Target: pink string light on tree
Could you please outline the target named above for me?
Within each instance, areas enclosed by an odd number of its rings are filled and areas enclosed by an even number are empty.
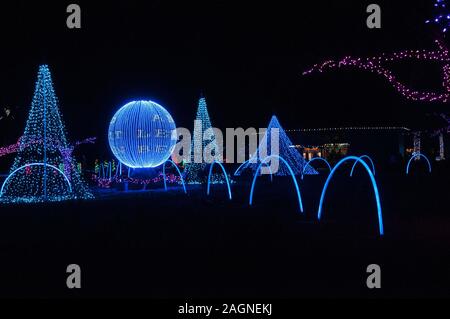
[[[441,41],[436,40],[437,50],[406,50],[389,54],[382,54],[378,56],[368,57],[367,58],[347,56],[342,59],[337,61],[333,60],[328,60],[314,66],[302,74],[309,75],[313,73],[322,73],[327,71],[336,70],[344,68],[352,68],[369,72],[374,73],[385,78],[398,92],[409,100],[427,102],[438,102],[445,103],[450,100],[450,56],[448,50]],[[404,60],[430,61],[443,63],[442,70],[442,85],[445,91],[440,93],[434,92],[418,91],[410,88],[399,81],[392,72],[385,65],[394,62],[398,62]]]
[[[10,154],[15,153],[19,150],[20,146],[20,142],[15,143],[17,144],[13,144],[5,147],[1,147],[0,150],[0,157],[2,157]]]
[[[21,138],[14,144],[3,147],[0,147],[0,157],[2,157],[10,154],[17,153],[21,149],[28,147],[33,144],[43,143],[41,140],[35,140],[25,144],[21,142]],[[59,147],[60,151],[64,158],[65,163],[67,163],[69,158],[72,156],[74,149],[81,145],[86,144],[94,144],[96,140],[96,137],[92,137],[76,142],[75,144],[71,145],[67,148]]]

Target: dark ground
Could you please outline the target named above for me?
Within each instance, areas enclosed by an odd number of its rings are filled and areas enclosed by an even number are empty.
[[[301,186],[306,215],[299,215],[292,182],[289,178],[276,178],[272,185],[267,177],[262,177],[256,188],[254,208],[248,206],[249,183],[243,180],[233,185],[233,201],[228,201],[224,186],[214,185],[210,199],[202,187],[189,187],[187,197],[177,188],[169,192],[155,191],[123,194],[117,197],[87,202],[31,206],[1,206],[0,222],[0,295],[7,297],[121,297],[185,298],[294,297],[426,297],[450,295],[450,226],[448,172],[436,167],[431,176],[420,172],[425,169],[419,165],[408,178],[400,173],[377,176],[384,215],[385,237],[379,238],[374,198],[369,180],[360,169],[352,180],[347,176],[349,169],[343,170],[330,185],[323,220],[319,223],[315,218],[325,171],[318,177],[306,177]],[[366,288],[366,267],[373,262],[382,266],[382,290],[371,291]],[[66,288],[66,266],[74,262],[82,267],[82,289],[75,291]]]

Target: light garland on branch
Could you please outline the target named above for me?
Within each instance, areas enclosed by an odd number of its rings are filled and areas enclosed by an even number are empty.
[[[79,146],[85,144],[92,144],[96,142],[96,137],[91,137],[77,142],[76,143],[65,148],[60,145],[59,150],[63,158],[63,164],[59,164],[61,165],[65,175],[71,180],[71,171],[76,168],[72,162],[72,157],[74,149]],[[4,147],[0,148],[0,157],[19,152],[19,151],[31,146],[35,147],[38,143],[44,143],[44,140],[39,140],[31,141],[26,144],[21,143],[22,136],[17,143]],[[55,141],[55,145],[59,143],[59,141]],[[79,173],[82,172],[78,169]]]
[[[149,179],[140,179],[129,177],[125,177],[115,176],[110,178],[100,177],[96,174],[92,174],[92,180],[95,181],[100,188],[111,188],[112,184],[115,183],[121,184],[122,183],[129,183],[137,185],[142,185],[144,186],[161,182],[161,184],[164,180],[162,173],[156,177]],[[181,179],[178,175],[172,174],[166,174],[166,182],[172,184],[177,184],[181,183]]]
[[[15,153],[19,150],[20,146],[20,142],[18,142],[16,143],[5,147],[1,147],[0,150],[0,157],[2,157],[11,154]]]
[[[384,54],[377,56],[365,58],[347,56],[338,61],[330,60],[315,65],[310,69],[304,72],[303,75],[309,75],[316,72],[321,73],[326,71],[335,70],[343,68],[353,68],[374,73],[385,78],[400,94],[410,100],[428,102],[438,102],[445,103],[450,100],[450,57],[449,52],[442,42],[435,40],[438,49],[433,51],[427,50],[407,50],[390,54]],[[441,93],[435,92],[423,92],[412,89],[401,83],[385,65],[391,62],[398,62],[404,60],[432,61],[443,63],[442,70],[442,84],[445,91]]]

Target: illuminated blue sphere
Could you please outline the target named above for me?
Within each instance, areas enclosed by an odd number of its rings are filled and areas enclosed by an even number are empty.
[[[171,155],[175,147],[177,139],[175,122],[170,114],[163,107],[156,103],[151,101],[134,101],[125,105],[116,112],[109,125],[108,137],[110,148],[117,159],[123,164],[132,168],[152,168],[162,165]]]

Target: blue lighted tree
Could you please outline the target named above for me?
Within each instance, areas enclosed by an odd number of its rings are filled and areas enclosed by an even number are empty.
[[[300,154],[293,144],[280,124],[276,116],[273,116],[267,128],[263,138],[260,141],[258,148],[249,161],[239,169],[235,175],[240,175],[244,170],[249,169],[256,171],[260,163],[266,156],[277,155],[283,158],[292,169],[295,175],[301,175],[306,164],[306,161]],[[288,167],[285,165],[279,165],[278,171],[273,175],[280,176],[285,176],[290,175]],[[308,166],[304,174],[307,175],[312,175],[319,174],[313,168]],[[279,145],[278,149],[273,150],[272,143],[278,138]],[[275,131],[278,136],[271,136]]]
[[[9,175],[3,184],[0,195],[2,201],[13,202],[34,202],[59,201],[73,199],[88,199],[93,197],[87,186],[82,180],[72,156],[73,146],[68,144],[64,125],[62,120],[49,69],[47,65],[42,65],[39,69],[34,96],[23,136],[20,141],[20,146]]]
[[[185,178],[187,183],[192,184],[201,184],[206,183],[207,177],[206,169],[209,164],[204,161],[203,153],[207,145],[213,149],[212,155],[216,157],[220,156],[220,151],[217,146],[214,135],[208,140],[203,139],[205,132],[212,128],[210,117],[208,112],[206,100],[204,96],[201,96],[199,100],[196,118],[194,125],[194,129],[191,147],[191,159],[190,163],[187,163],[185,168],[186,176]],[[224,178],[214,175],[213,180],[215,182],[223,182]],[[200,164],[196,159],[201,158]]]

